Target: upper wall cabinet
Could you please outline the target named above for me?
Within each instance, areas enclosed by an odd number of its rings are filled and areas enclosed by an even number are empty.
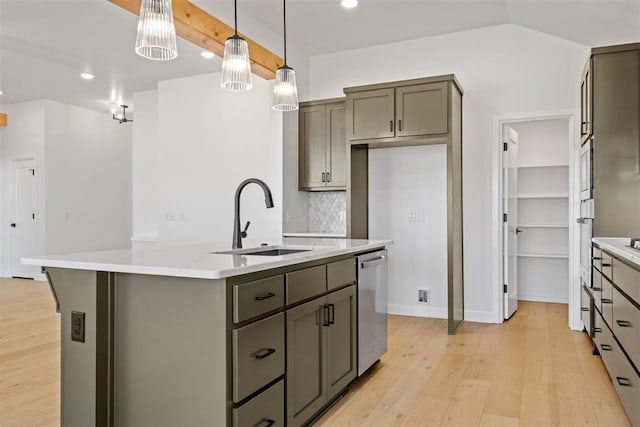
[[[444,81],[437,81],[431,82],[427,79],[418,80],[363,87],[359,87],[344,89],[347,96],[347,140],[351,142],[360,141],[382,141],[389,142],[395,140],[416,139],[416,137],[429,136],[448,133],[449,118],[447,113],[449,104],[448,93],[448,83]]]
[[[593,119],[592,108],[592,94],[593,82],[591,70],[591,58],[589,58],[584,68],[581,80],[580,89],[580,95],[581,99],[580,103],[581,109],[581,144],[583,144],[593,135],[592,123]]]
[[[332,100],[306,102],[300,104],[299,115],[299,190],[304,191],[334,191],[346,189],[346,152],[347,146],[345,136],[345,102],[341,99],[330,99]]]

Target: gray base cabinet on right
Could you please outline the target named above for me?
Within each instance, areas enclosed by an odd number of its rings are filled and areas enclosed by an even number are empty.
[[[632,426],[640,426],[640,297],[640,270],[633,267],[626,262],[594,245],[593,249],[594,259],[593,268],[594,312],[593,339],[594,345],[600,355]]]
[[[357,373],[356,296],[356,286],[352,285],[286,311],[287,337],[287,371],[286,375],[287,409],[287,426],[303,426],[355,378]]]

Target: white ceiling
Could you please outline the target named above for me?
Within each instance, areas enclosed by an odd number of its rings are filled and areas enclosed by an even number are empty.
[[[133,92],[155,88],[157,81],[220,70],[221,59],[205,60],[200,57],[201,49],[180,39],[178,43],[179,56],[176,61],[156,62],[142,59],[133,52],[137,17],[105,0],[0,0],[0,88],[4,93],[0,98],[0,104],[47,98],[100,110],[108,111],[113,104],[130,103]],[[344,10],[337,0],[287,0],[289,42],[310,56],[508,23],[519,25],[589,46],[596,46],[640,41],[640,0],[362,0],[356,9]],[[247,15],[278,35],[282,29],[282,0],[239,0],[240,16]],[[212,14],[222,18],[231,16],[232,0],[191,0]],[[89,81],[82,80],[79,75],[83,70],[96,74],[96,79]],[[243,31],[241,18],[238,30]]]

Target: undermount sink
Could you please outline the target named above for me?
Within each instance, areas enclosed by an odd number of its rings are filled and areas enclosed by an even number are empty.
[[[243,255],[266,256],[280,256],[293,254],[303,252],[311,251],[314,248],[289,247],[281,246],[283,247],[275,246],[267,246],[265,247],[253,248],[239,249],[215,252],[215,254],[224,254]]]

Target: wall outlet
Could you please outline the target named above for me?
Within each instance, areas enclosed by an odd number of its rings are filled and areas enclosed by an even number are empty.
[[[71,311],[71,340],[83,343],[85,342],[85,313],[81,312]]]
[[[430,290],[428,289],[418,289],[418,302],[421,303],[426,304],[430,304]]]

